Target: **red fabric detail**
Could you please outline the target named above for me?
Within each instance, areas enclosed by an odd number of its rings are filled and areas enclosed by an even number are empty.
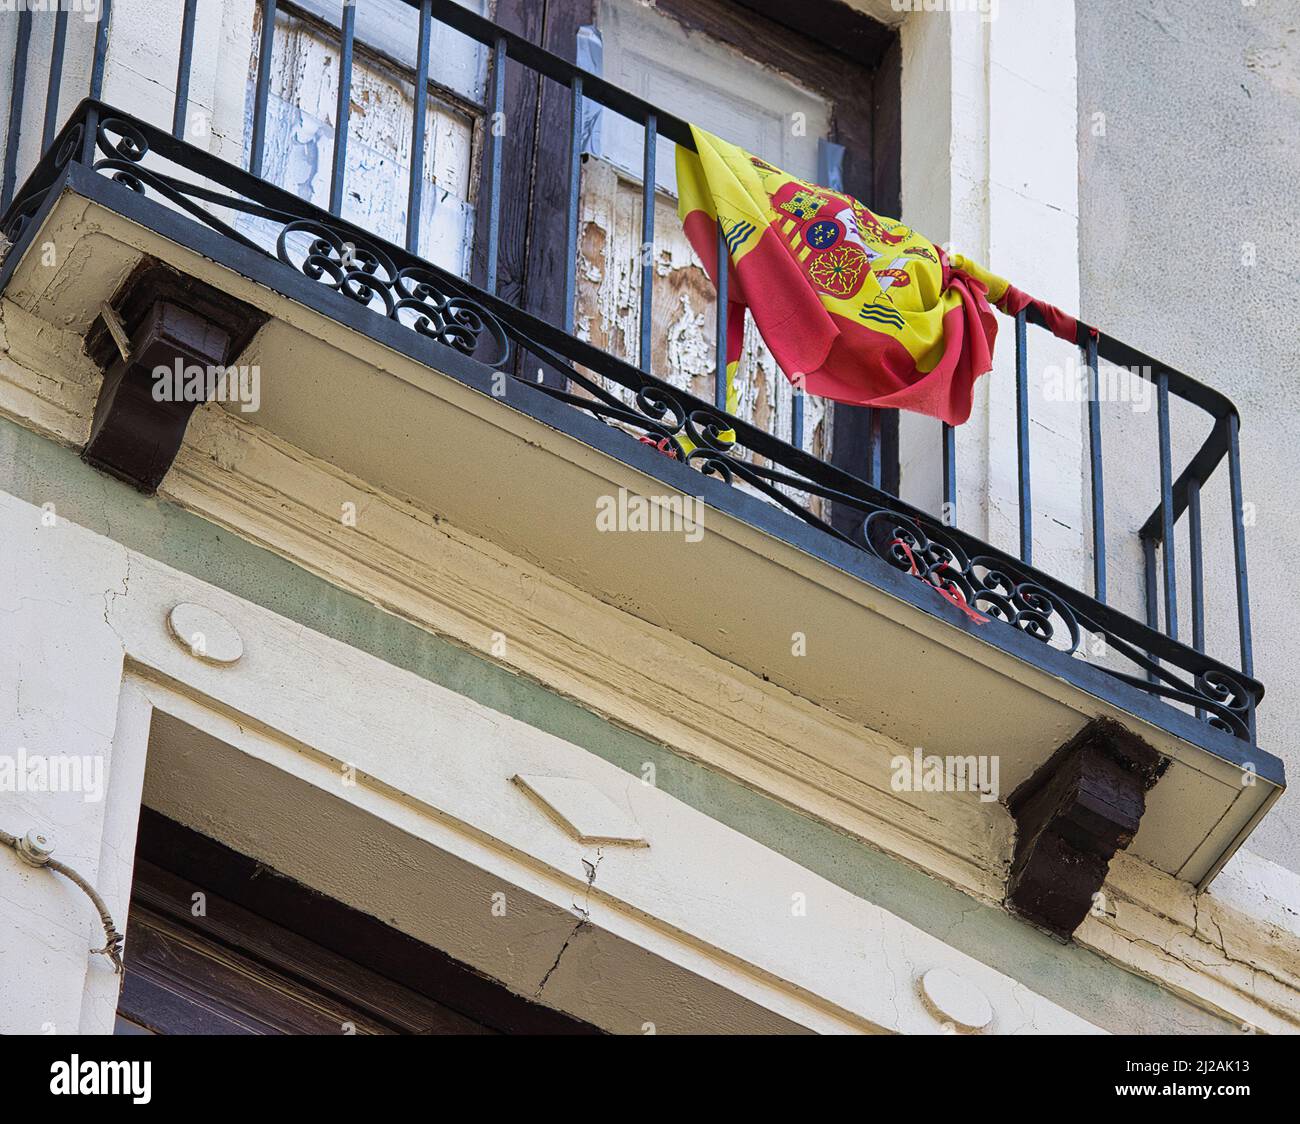
[[[971,607],[960,590],[951,581],[947,587],[926,581],[930,588],[961,610],[969,619],[978,624],[988,623],[988,618]],[[890,546],[900,546],[908,560],[912,576],[926,580],[922,576],[910,547],[903,539],[897,538],[891,541]],[[932,572],[940,575],[948,567],[948,563],[944,562]]]
[[[728,299],[727,322],[727,350],[726,361],[728,365],[738,361],[743,347],[744,317],[748,302],[734,263],[727,258],[727,287]],[[684,231],[716,288],[718,280],[717,259],[718,241],[716,220],[701,211],[692,211],[687,215],[683,225]]]
[[[656,440],[646,434],[636,439],[641,443],[644,443],[653,447],[658,451],[667,456],[673,459],[677,459],[677,455],[676,451],[672,446],[668,438],[664,437]]]
[[[946,313],[943,323],[944,352],[939,362],[930,372],[918,373],[910,355],[900,343],[881,333],[871,332],[867,335],[889,342],[904,356],[912,373],[898,389],[879,394],[861,404],[890,408],[906,409],[936,417],[952,425],[960,425],[970,417],[974,384],[979,377],[990,370],[998,327],[995,315],[986,298],[986,290],[981,282],[958,271],[946,273],[946,288],[958,290],[962,304]]]
[[[748,306],[763,330],[763,337],[784,373],[808,394],[852,404],[918,411],[956,425],[968,419],[975,380],[989,369],[998,325],[980,282],[961,273],[946,272],[947,283],[962,292],[962,305],[945,316],[943,356],[930,372],[919,372],[910,352],[894,337],[828,311],[812,288],[786,243],[769,227],[728,276],[728,362],[739,357],[744,308]],[[695,211],[687,215],[684,229],[716,285],[717,273],[717,225],[705,212]]]
[[[998,324],[982,281],[952,267],[940,249],[945,290],[957,290],[962,302],[944,317],[943,354],[931,371],[921,372],[905,346],[889,334],[829,311],[822,303],[790,249],[774,228],[767,228],[737,266],[728,258],[728,364],[737,361],[743,344],[744,309],[749,307],[783,373],[806,393],[849,404],[911,410],[959,426],[969,418],[975,381],[991,369]],[[1012,316],[1032,303],[1056,336],[1075,342],[1078,321],[1053,306],[1034,299],[1010,285],[998,306]],[[716,285],[717,278],[717,222],[702,211],[692,211],[685,219],[684,230]]]
[[[1010,315],[1016,315],[1026,307],[1033,306],[1049,329],[1057,337],[1073,344],[1078,341],[1078,320],[1055,306],[1031,297],[1013,285],[1008,284],[1006,292],[998,303],[998,308]]]

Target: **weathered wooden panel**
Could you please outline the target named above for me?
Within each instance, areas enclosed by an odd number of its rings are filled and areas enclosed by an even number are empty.
[[[337,106],[339,51],[337,34],[278,10],[270,91],[263,176],[320,206],[328,206]],[[407,217],[414,87],[410,79],[385,61],[358,47],[353,64],[343,217],[389,241],[404,243]],[[430,97],[423,167],[425,183],[421,220],[421,255],[464,276],[468,267],[468,244],[473,227],[472,190],[475,154],[476,120],[466,109]],[[261,13],[259,8],[254,29],[250,83],[256,75]],[[244,219],[240,228],[257,229],[257,220]],[[251,116],[244,135],[251,138]],[[252,92],[246,101],[251,115]]]
[[[641,276],[641,187],[604,160],[585,160],[580,208],[578,284],[575,334],[634,364],[638,362]],[[661,192],[656,197],[652,347],[652,373],[710,402],[715,393],[716,300],[714,286],[684,234],[676,213],[676,201]],[[738,371],[739,416],[788,442],[791,432],[793,389],[748,317],[745,342]],[[820,457],[828,451],[828,413],[822,400],[804,396],[804,447]]]

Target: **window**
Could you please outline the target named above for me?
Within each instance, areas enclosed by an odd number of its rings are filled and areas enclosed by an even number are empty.
[[[601,40],[604,77],[665,110],[732,140],[806,179],[840,186],[888,214],[898,214],[898,49],[883,29],[836,3],[808,0],[796,7],[751,0],[660,0],[653,8],[634,0],[599,0],[593,12]],[[641,126],[607,110],[601,112],[597,143],[583,165],[575,333],[636,364],[639,348],[642,139]],[[675,145],[661,138],[656,153],[655,275],[653,299],[652,371],[709,402],[715,399],[715,291],[676,220]],[[785,440],[794,437],[792,388],[750,321],[738,376],[741,417]],[[803,398],[801,447],[860,476],[868,475],[870,421],[866,410]],[[886,417],[883,484],[896,487],[896,427]],[[821,513],[821,502],[796,493],[796,499]]]
[[[146,807],[141,813],[116,1034],[408,1034],[595,1033],[587,1024],[513,994],[497,982],[369,916],[322,895]],[[160,727],[177,725],[167,718]]]
[[[388,241],[404,245],[406,237],[418,12],[400,0],[372,0],[358,6],[342,217]],[[338,98],[341,0],[303,0],[299,5],[277,5],[262,176],[321,207],[328,207]],[[429,54],[436,62],[429,88],[419,238],[420,255],[465,277],[468,273],[474,224],[475,172],[482,144],[482,108],[486,55],[479,45],[434,20]],[[245,144],[250,144],[263,8],[259,5],[255,18],[246,102]],[[256,231],[261,221],[244,217],[240,229]],[[466,5],[480,11],[480,2]]]
[[[817,179],[820,142],[829,138],[831,110],[828,100],[711,36],[690,30],[676,19],[631,0],[601,0],[596,14],[603,44],[604,77],[667,111],[759,153],[800,176]],[[601,113],[599,147],[583,168],[576,333],[629,362],[639,362],[643,133],[641,126],[607,110]],[[676,212],[675,144],[660,137],[656,154],[655,271],[651,369],[660,377],[708,401],[715,399],[715,289],[682,231]],[[793,389],[750,322],[737,378],[740,393],[739,416],[789,441],[792,437]],[[821,400],[804,399],[803,446],[821,456],[829,451],[829,414]]]

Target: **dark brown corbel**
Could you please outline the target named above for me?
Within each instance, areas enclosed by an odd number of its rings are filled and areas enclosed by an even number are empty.
[[[1145,807],[1145,796],[1169,762],[1119,722],[1100,717],[1088,723],[1009,797],[1008,806],[1017,824],[1017,843],[1009,878],[1006,904],[1013,912],[1067,940],[1089,912],[1103,884],[1113,855],[1128,846],[1138,829]]]
[[[235,361],[267,318],[263,313],[163,264],[147,260],[136,269],[109,305],[126,336],[125,356],[101,317],[86,336],[86,351],[105,372],[92,420],[90,438],[82,454],[84,461],[149,493],[155,492],[179,451],[190,415],[203,400],[160,400],[155,395],[155,370],[160,367],[224,368]]]

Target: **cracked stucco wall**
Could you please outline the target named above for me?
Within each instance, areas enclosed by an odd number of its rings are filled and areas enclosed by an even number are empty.
[[[332,586],[322,579],[167,502],[146,498],[81,464],[72,451],[0,419],[0,487],[39,506],[52,501],[61,517],[97,531],[176,570],[200,577],[218,574],[229,592],[366,652],[565,739],[638,779],[647,761],[653,763],[660,791],[800,864],[803,868],[1017,980],[1026,988],[1111,1029],[1143,1032],[1232,1030],[1236,1027],[1082,946],[1063,947],[1014,918],[697,763],[602,720],[574,703]],[[113,565],[80,577],[66,592],[89,629],[103,655],[87,669],[91,686],[99,675],[121,676],[121,644],[103,622],[105,606],[121,613],[127,599],[114,594],[143,594],[135,565],[128,586],[125,550],[118,550]],[[49,937],[30,924],[37,963],[58,971],[87,973],[85,949],[102,943],[92,914],[71,914],[80,905],[68,895],[69,928],[57,959],[38,953]],[[583,915],[574,908],[565,941],[548,944],[534,980],[551,989],[577,972],[596,933],[582,926]],[[596,916],[607,866],[593,847],[581,852],[591,866],[578,868],[583,884],[564,902]],[[15,573],[5,573],[0,611],[10,611],[20,596]],[[97,868],[92,853],[65,850],[62,855],[93,879]],[[22,900],[48,912],[54,889],[45,886],[42,896]],[[44,689],[73,691],[76,684],[65,676]],[[114,719],[105,713],[93,723],[111,735]],[[76,738],[76,727],[65,722],[53,735]],[[10,902],[19,891],[6,879],[0,892]],[[1168,914],[1181,917],[1185,907],[1179,900],[1168,907]],[[0,661],[0,683],[9,684],[10,667]],[[27,605],[34,621],[44,605]],[[36,893],[28,878],[21,893]],[[53,629],[32,627],[47,639]],[[6,685],[4,705],[15,705]],[[12,649],[0,659],[18,660]]]
[[[33,829],[43,832],[55,845],[55,857],[71,866],[102,891],[115,917],[121,918],[123,902],[105,881],[122,862],[115,846],[128,820],[133,841],[134,809],[112,800],[114,784],[126,783],[131,766],[114,771],[114,745],[118,727],[123,648],[112,619],[116,604],[129,590],[128,551],[118,546],[97,565],[68,569],[53,596],[48,588],[37,593],[28,579],[33,558],[10,539],[0,557],[0,617],[4,619],[5,643],[0,646],[0,712],[3,716],[4,754],[53,757],[64,754],[102,758],[109,785],[103,800],[89,800],[79,791],[0,792],[0,825],[17,836]],[[11,982],[2,989],[5,1026],[43,1033],[70,1033],[87,1026],[82,1007],[100,1005],[99,1026],[103,1028],[102,998],[116,996],[116,977],[105,959],[86,955],[104,942],[98,918],[81,891],[65,880],[24,865],[7,849],[0,856],[0,908],[7,932],[0,944],[0,977]],[[42,509],[41,528],[48,537],[62,532],[54,509]],[[20,986],[24,980],[46,980],[45,987]]]
[[[1225,392],[1240,410],[1247,537],[1257,675],[1268,689],[1259,713],[1259,742],[1284,760],[1292,779],[1300,775],[1300,619],[1288,575],[1300,545],[1295,506],[1296,431],[1300,421],[1300,258],[1300,214],[1295,187],[1300,180],[1300,7],[1288,0],[1203,5],[1163,0],[1103,0],[1078,6],[1080,262],[1084,316],[1112,334]],[[1141,614],[1141,560],[1134,531],[1159,502],[1154,409],[1142,416],[1119,402],[1104,404],[1109,561],[1115,604],[1131,613]],[[1226,468],[1223,464],[1204,492],[1208,651],[1234,665],[1238,655]],[[1300,872],[1300,801],[1288,793],[1251,836],[1250,849]],[[1174,466],[1184,464],[1209,430],[1198,411],[1173,404]],[[1182,637],[1191,633],[1186,530],[1180,536],[1179,617]]]
[[[232,823],[255,859],[287,857],[299,865],[286,871],[343,897],[514,987],[526,983],[565,1010],[615,1031],[637,1033],[646,1021],[667,1030],[705,1029],[693,998],[720,988],[758,1010],[816,1031],[939,1032],[915,987],[920,973],[936,965],[958,972],[988,995],[996,1033],[1096,1033],[1095,1025],[1022,983],[582,748],[139,554],[104,536],[7,494],[0,496],[5,611],[19,640],[0,664],[0,702],[14,709],[28,750],[52,754],[73,746],[108,756],[109,793],[103,802],[44,790],[8,810],[42,828],[123,917],[140,793],[169,812],[168,796],[219,839]],[[6,1030],[108,1030],[117,979],[88,953],[99,944],[93,912],[57,884],[9,875],[17,860],[0,856],[20,931],[0,929],[0,1025]],[[519,770],[579,779],[622,806],[644,832],[648,846],[595,849],[573,839],[511,785]],[[167,632],[168,609],[181,601],[210,606],[245,640],[245,659],[220,668],[197,658]],[[210,736],[210,744],[169,757],[145,724],[122,719],[133,694]],[[529,911],[493,914],[487,886],[547,902],[546,935]],[[371,824],[375,843],[334,848],[344,819]],[[389,898],[407,857],[425,889]],[[450,889],[425,863],[476,871]],[[378,878],[357,873],[371,858],[383,869]],[[161,750],[165,764],[146,775],[145,762]],[[342,763],[354,770],[354,784],[338,784]],[[665,967],[637,966],[646,953]],[[306,825],[293,818],[314,808]]]

